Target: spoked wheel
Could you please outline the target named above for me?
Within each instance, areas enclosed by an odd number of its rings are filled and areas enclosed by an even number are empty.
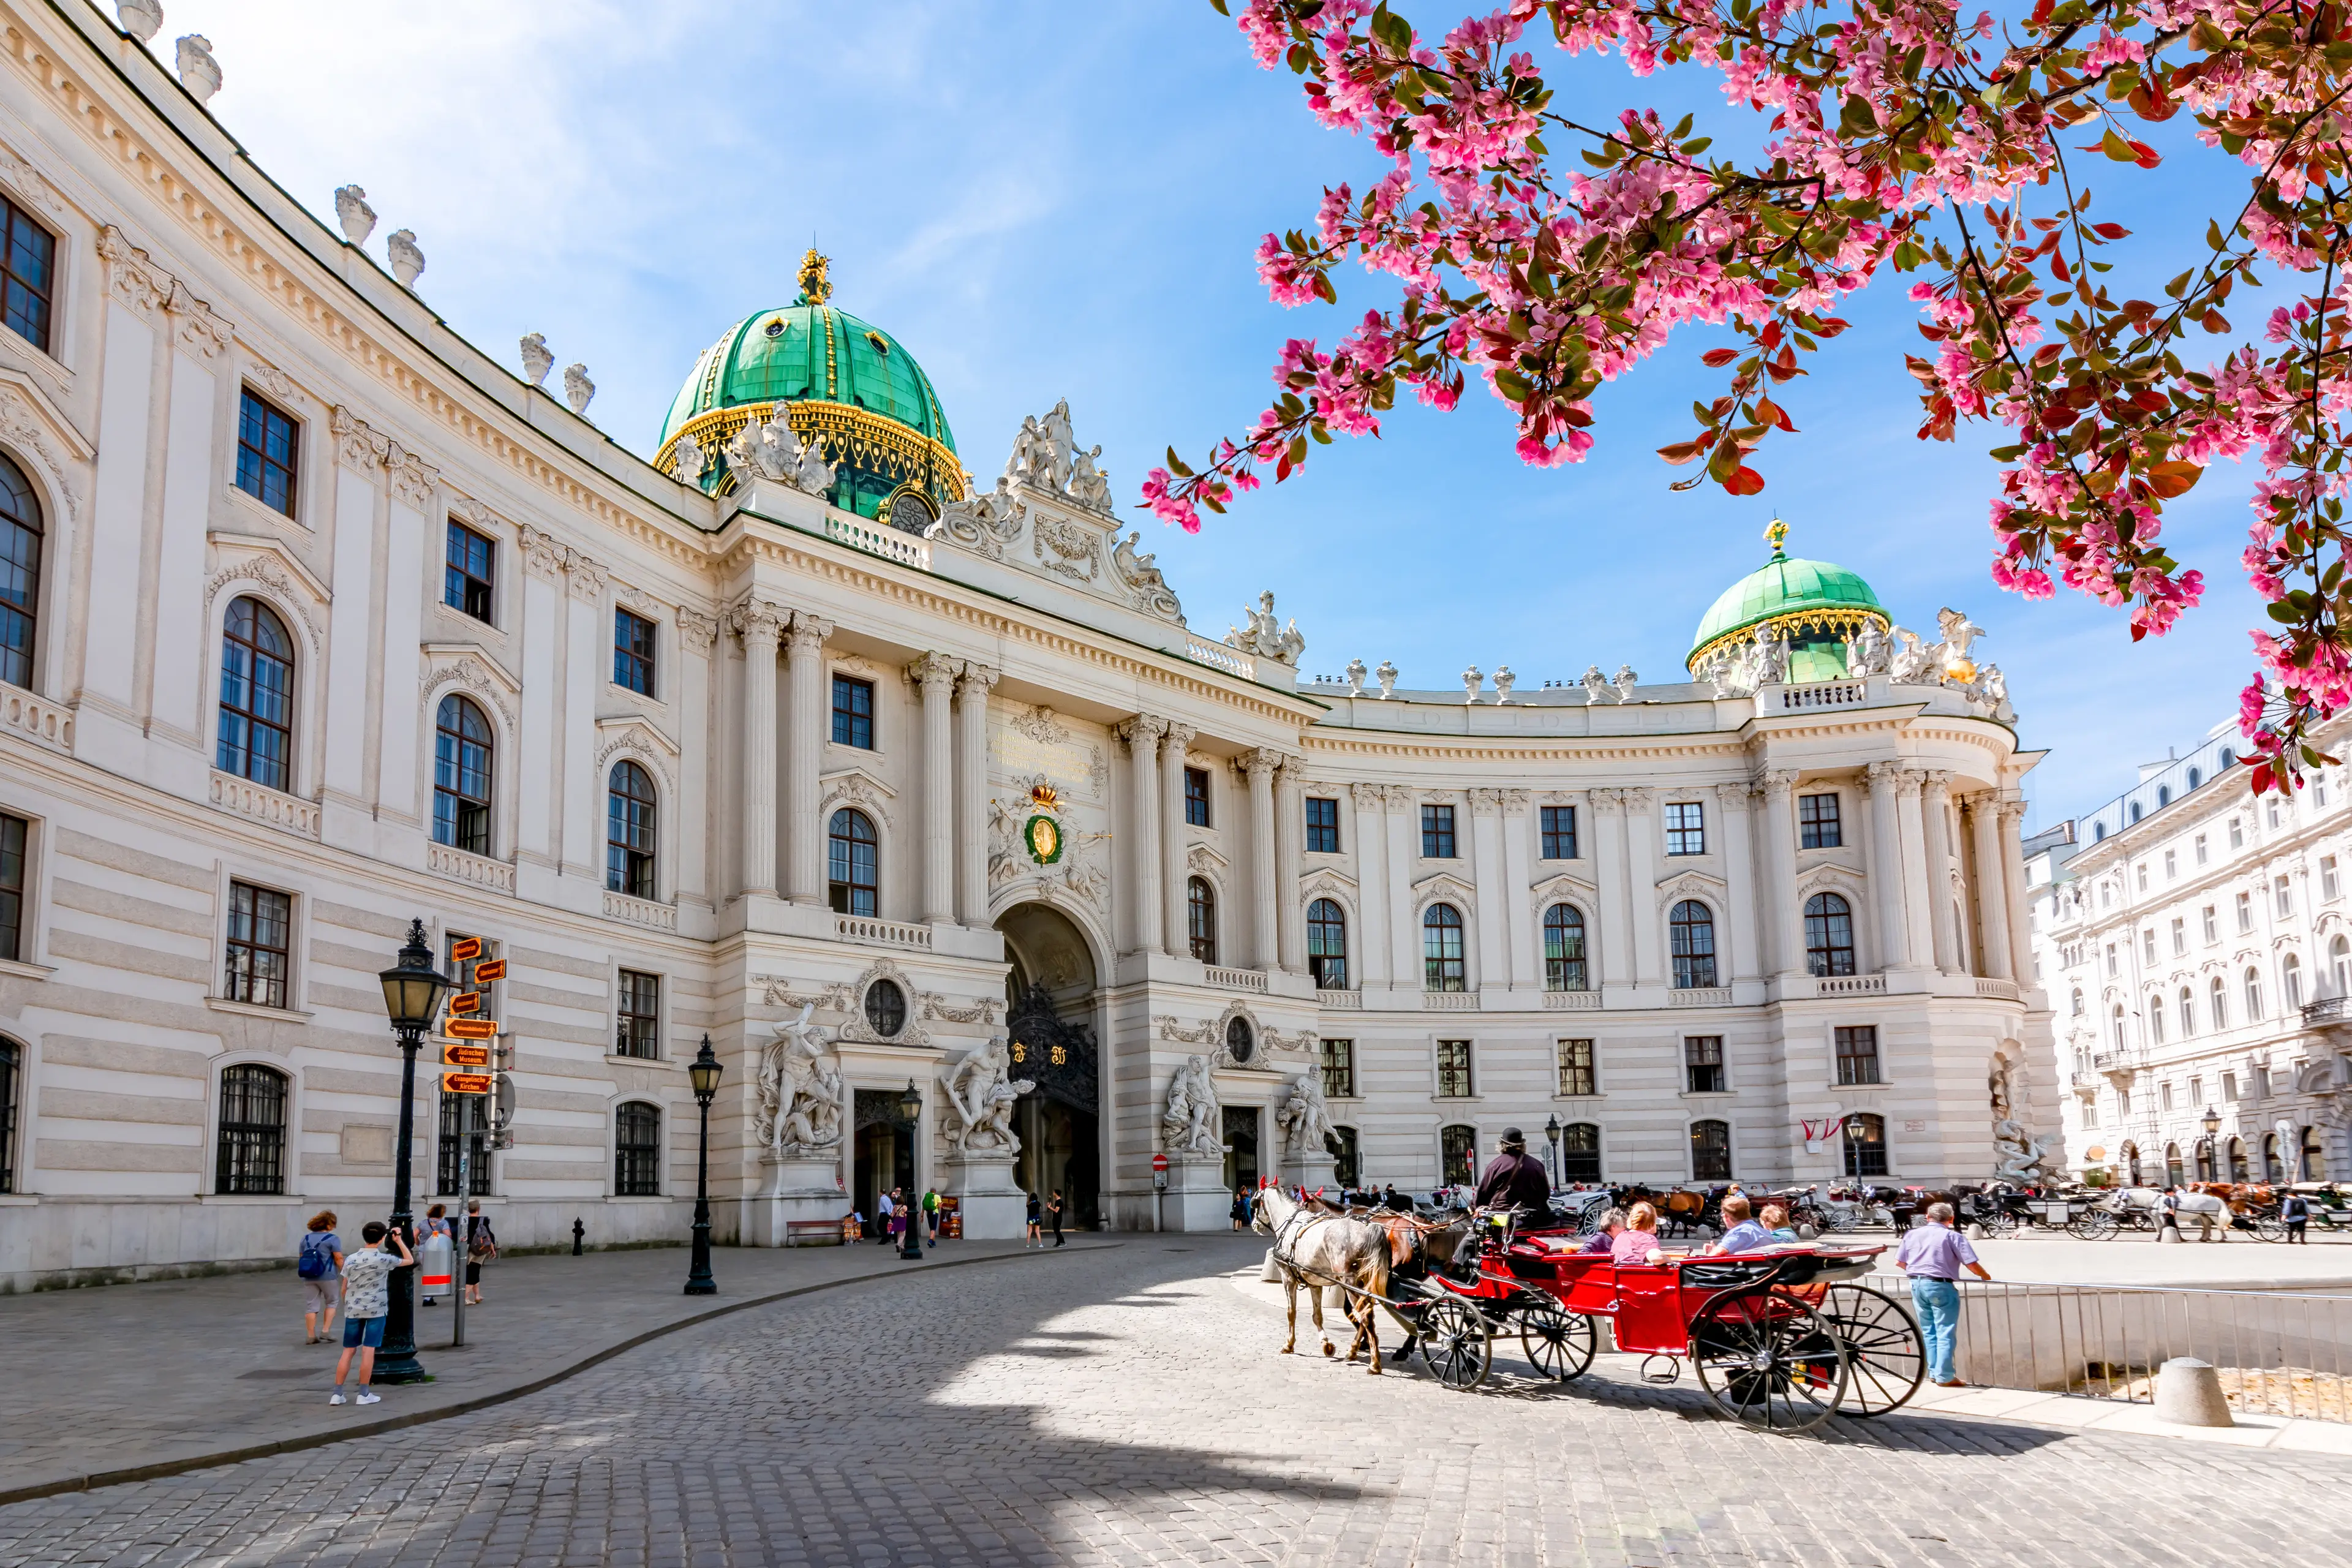
[[[2073,1216],[2066,1227],[2069,1233],[2080,1240],[2103,1240],[2114,1237],[2120,1227],[2116,1215],[2107,1212],[2093,1210]]]
[[[2264,1215],[2254,1217],[2252,1227],[2259,1239],[2268,1242],[2284,1242],[2288,1235],[2286,1222],[2273,1215]]]
[[[1831,1284],[1819,1310],[1843,1342],[1848,1363],[1847,1381],[1839,1408],[1845,1415],[1866,1417],[1886,1413],[1908,1403],[1925,1379],[1926,1364],[1922,1337],[1913,1315],[1897,1300],[1876,1290],[1848,1283]]]
[[[1444,1385],[1460,1391],[1474,1388],[1485,1380],[1491,1366],[1492,1345],[1488,1330],[1482,1315],[1466,1302],[1449,1298],[1433,1301],[1423,1311],[1420,1330],[1420,1348],[1432,1371]]]
[[[1724,1410],[1746,1425],[1780,1433],[1796,1433],[1816,1428],[1835,1414],[1847,1383],[1848,1364],[1843,1342],[1833,1325],[1813,1310],[1786,1297],[1756,1293],[1719,1296],[1704,1306],[1691,1324],[1691,1359],[1707,1393]]]
[[[1826,1219],[1825,1227],[1830,1233],[1849,1234],[1859,1230],[1861,1224],[1857,1210],[1851,1208],[1832,1208],[1825,1211]]]
[[[1597,1336],[1590,1317],[1567,1312],[1555,1306],[1540,1305],[1526,1309],[1518,1315],[1524,1352],[1539,1375],[1557,1383],[1578,1377],[1590,1367],[1597,1347]]]
[[[1996,1210],[1983,1219],[1982,1223],[1989,1237],[2005,1239],[2013,1237],[2019,1231],[2019,1220],[2014,1213],[2002,1209]]]

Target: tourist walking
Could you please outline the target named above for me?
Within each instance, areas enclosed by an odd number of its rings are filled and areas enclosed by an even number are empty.
[[[2281,1203],[2281,1217],[2287,1228],[2287,1240],[2289,1244],[2308,1244],[2306,1232],[2309,1215],[2309,1204],[2302,1194],[2290,1192]]]
[[[921,1207],[927,1229],[926,1245],[935,1248],[940,1223],[941,1199],[934,1187],[927,1190],[922,1200]]]
[[[306,1344],[315,1344],[332,1337],[341,1283],[342,1247],[334,1231],[337,1216],[331,1211],[322,1211],[310,1218],[298,1254],[298,1277],[302,1283],[306,1305]]]
[[[1959,1307],[1958,1281],[1962,1267],[1987,1282],[1992,1278],[1982,1266],[1968,1239],[1954,1226],[1955,1212],[1950,1203],[1939,1202],[1929,1205],[1925,1222],[1902,1235],[1895,1268],[1911,1279],[1911,1295],[1926,1345],[1928,1380],[1941,1387],[1966,1387],[1956,1370],[1956,1345]]]
[[[480,1284],[482,1266],[499,1257],[498,1240],[489,1218],[481,1212],[480,1200],[468,1199],[466,1221],[466,1256],[464,1280],[467,1305],[483,1304]]]
[[[890,1241],[895,1207],[894,1191],[879,1193],[877,1199],[877,1244],[887,1246]]]
[[[389,1302],[388,1278],[395,1268],[411,1266],[415,1261],[403,1239],[381,1222],[368,1221],[362,1229],[363,1246],[343,1260],[344,1315],[343,1350],[339,1359],[330,1405],[346,1404],[344,1386],[356,1352],[359,1363],[355,1403],[363,1405],[381,1402],[369,1389],[376,1351],[382,1345]],[[387,1238],[397,1250],[397,1258],[383,1247]]]
[[[1251,1195],[1245,1188],[1237,1188],[1228,1214],[1232,1227],[1236,1233],[1248,1227],[1251,1220]]]
[[[1026,1225],[1024,1250],[1033,1246],[1042,1246],[1041,1222],[1042,1218],[1042,1206],[1040,1199],[1034,1191],[1026,1191],[1024,1194],[1026,1201]]]
[[[1063,1222],[1065,1205],[1062,1192],[1058,1189],[1053,1189],[1046,1208],[1054,1236],[1054,1247],[1058,1247],[1064,1245]]]

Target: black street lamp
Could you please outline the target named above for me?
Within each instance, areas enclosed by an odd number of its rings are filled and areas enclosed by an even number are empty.
[[[683,1293],[689,1295],[714,1295],[718,1292],[710,1259],[710,1219],[708,1197],[709,1112],[723,1072],[723,1064],[718,1059],[707,1033],[701,1040],[699,1051],[687,1071],[700,1113],[697,1197],[693,1223],[690,1274]]]
[[[901,1261],[922,1261],[924,1255],[920,1230],[923,1215],[919,1197],[920,1186],[919,1128],[922,1100],[910,1078],[898,1106],[909,1142],[909,1188],[901,1209],[908,1218],[904,1242],[899,1255]]]
[[[411,1173],[417,1056],[425,1031],[430,1026],[451,981],[433,967],[433,954],[422,921],[415,919],[395,966],[379,973],[388,1015],[403,1053],[403,1062],[392,1226],[414,1256],[415,1243],[412,1208]],[[414,1310],[415,1265],[394,1268],[388,1279],[389,1298],[385,1331],[373,1372],[374,1382],[407,1384],[430,1379],[415,1354]]]
[[[1552,1184],[1556,1187],[1561,1184],[1559,1150],[1562,1129],[1555,1114],[1548,1119],[1545,1130],[1547,1140],[1550,1149]]]

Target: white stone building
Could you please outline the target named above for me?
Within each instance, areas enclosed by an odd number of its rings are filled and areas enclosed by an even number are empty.
[[[2351,1089],[2352,993],[2352,819],[2344,769],[2316,770],[2295,793],[2253,795],[2249,770],[2236,765],[2235,721],[2223,721],[2187,754],[2141,767],[2136,785],[2090,816],[2040,835],[2026,847],[2036,972],[2054,1005],[2055,1078],[2067,1086],[2064,1165],[2137,1182],[2290,1179],[2343,1179],[2352,1173]]]
[[[411,290],[422,256],[404,233],[378,266],[356,191],[332,234],[254,169],[190,90],[93,8],[0,1],[0,189],[8,232],[0,303],[0,1279],[12,1287],[281,1258],[310,1212],[382,1213],[391,1190],[399,1069],[375,982],[413,918],[507,964],[481,1004],[515,1051],[511,1125],[496,1140],[426,1068],[416,1126],[418,1192],[453,1195],[461,1145],[509,1246],[680,1237],[693,1191],[696,1116],[683,1066],[707,1034],[728,1067],[710,1122],[721,1238],[756,1242],[908,1180],[972,1194],[975,1227],[998,1226],[1006,1176],[1068,1189],[1076,1214],[1120,1226],[1222,1226],[1230,1186],[1259,1173],[1432,1184],[1490,1152],[1501,1128],[1560,1122],[1568,1173],[1656,1182],[1827,1178],[1847,1163],[1924,1181],[1985,1173],[1991,1079],[2023,1114],[2055,1112],[2015,866],[2021,754],[1997,672],[1972,666],[1962,616],[1923,647],[1847,573],[1776,554],[1709,612],[1686,684],[1464,682],[1441,691],[1297,679],[1301,638],[1263,603],[1226,638],[1203,634],[1109,508],[1109,484],[1059,409],[1021,432],[1003,481],[974,496],[935,392],[902,344],[839,309],[814,256],[793,304],[746,316],[695,365],[648,464],[589,424],[585,367],[542,391],[553,361],[534,335],[521,380],[452,333]],[[971,1054],[1008,1035],[1009,1086]],[[911,1082],[925,1104],[911,1138],[892,1109]]]

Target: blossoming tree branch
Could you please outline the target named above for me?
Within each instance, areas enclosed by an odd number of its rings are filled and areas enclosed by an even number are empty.
[[[1434,38],[1368,0],[1249,0],[1237,21],[1261,65],[1295,72],[1321,123],[1366,136],[1390,166],[1371,189],[1327,188],[1310,227],[1262,240],[1258,269],[1277,302],[1338,301],[1331,276],[1350,258],[1398,289],[1330,347],[1294,338],[1276,363],[1279,393],[1244,440],[1219,442],[1197,468],[1174,453],[1145,480],[1144,504],[1190,531],[1271,471],[1281,481],[1333,436],[1373,433],[1401,390],[1451,409],[1473,374],[1517,413],[1518,455],[1535,465],[1576,462],[1592,447],[1593,395],[1696,323],[1735,339],[1699,356],[1724,382],[1662,458],[1736,495],[1762,489],[1758,448],[1796,427],[1789,406],[1809,354],[1844,329],[1839,302],[1887,270],[1911,275],[1927,351],[1906,360],[1921,388],[1920,437],[1949,441],[1963,418],[2001,427],[1993,578],[2030,598],[2051,595],[2053,577],[2129,614],[2132,637],[2165,632],[2202,590],[2161,543],[2161,512],[2215,461],[2253,455],[2262,467],[2243,566],[2269,606],[2241,714],[2259,790],[2318,762],[2312,731],[2352,701],[2352,586],[2346,584],[2347,224],[2352,221],[2352,29],[2338,0],[2042,0],[2008,24],[1936,0],[1517,0]],[[2186,112],[2199,140],[2245,166],[2244,201],[2184,229],[2159,299],[2116,298],[2104,252],[2132,236],[2094,214],[2089,174],[2112,163],[2158,166],[2141,128]],[[1713,68],[1728,100],[1771,118],[1759,160],[1710,158],[1710,140],[1645,110],[1591,119],[1558,102],[1523,42],[1544,33],[1569,53],[1615,52],[1642,77],[1663,66]],[[2256,343],[2227,317],[2233,291],[2268,281],[2287,293]]]

